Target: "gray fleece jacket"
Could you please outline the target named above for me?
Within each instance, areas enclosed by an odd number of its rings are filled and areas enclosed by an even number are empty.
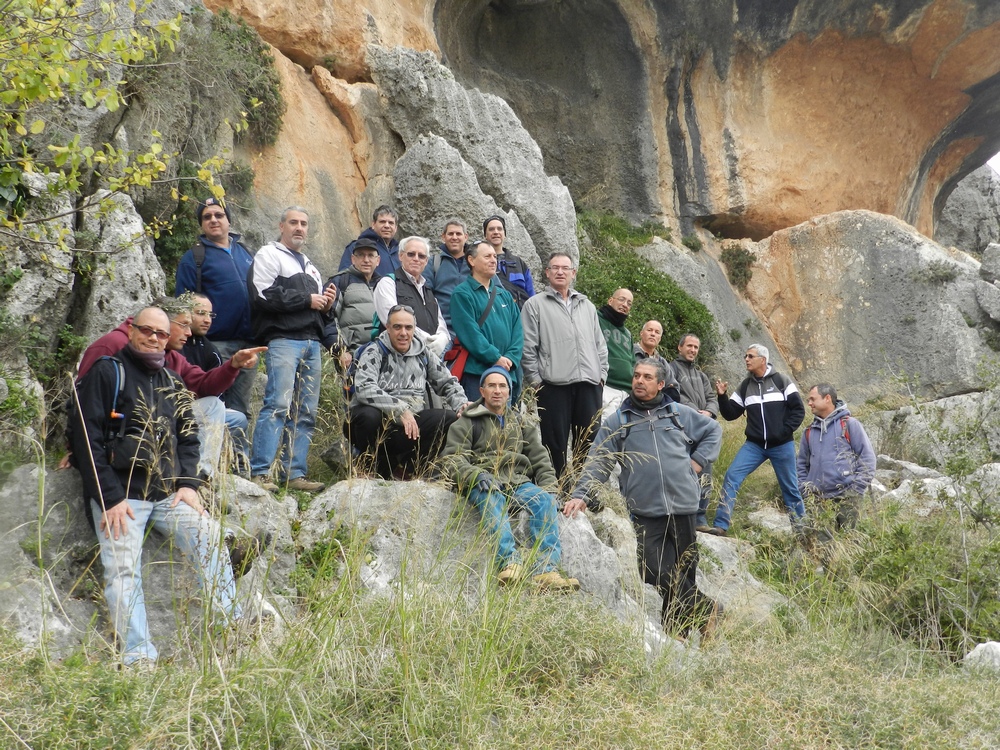
[[[568,303],[564,302],[560,295],[549,287],[542,292],[527,300],[521,312],[521,318],[524,334],[524,346],[521,363],[526,384],[537,384],[543,381],[553,385],[566,385],[574,383],[604,384],[608,374],[608,348],[600,327],[596,308],[584,294],[571,289]]]
[[[585,499],[591,508],[596,508],[596,491],[609,477],[615,463],[621,464],[620,487],[630,513],[647,518],[657,518],[669,515],[697,513],[700,495],[700,484],[691,463],[692,459],[702,466],[717,460],[722,440],[722,429],[716,421],[692,409],[665,398],[657,405],[647,409],[634,403],[631,396],[624,400],[621,407],[604,421],[593,443],[585,466],[572,497]],[[676,410],[677,421],[671,417],[671,410]]]

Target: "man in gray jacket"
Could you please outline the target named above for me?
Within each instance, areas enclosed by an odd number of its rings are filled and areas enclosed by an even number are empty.
[[[571,430],[573,455],[580,461],[588,450],[598,427],[598,415],[602,405],[603,386],[608,374],[608,352],[595,307],[586,296],[571,287],[577,271],[569,254],[556,252],[550,256],[545,272],[549,287],[525,301],[521,317],[524,333],[524,348],[522,359],[525,383],[537,387],[541,438],[550,455],[557,477],[562,477],[567,463],[567,449]]]
[[[380,476],[405,478],[421,469],[439,453],[448,429],[467,404],[463,388],[435,354],[429,354],[421,340],[415,337],[416,319],[411,307],[397,305],[388,310],[387,330],[361,352],[355,379],[355,398],[345,428],[348,439],[362,452],[375,451],[375,469]],[[441,398],[449,408],[432,408],[431,392]]]
[[[698,471],[719,456],[723,431],[716,421],[686,406],[677,404],[662,393],[667,378],[664,366],[653,359],[635,364],[631,392],[618,410],[604,421],[592,446],[584,472],[562,512],[571,518],[585,508],[597,511],[596,491],[609,477],[616,462],[621,465],[619,485],[628,507],[637,537],[639,566],[646,582],[657,587],[663,597],[662,618],[667,632],[682,634],[692,627],[700,627],[705,635],[714,624],[719,605],[696,589],[696,575],[698,556],[695,525],[699,496]]]

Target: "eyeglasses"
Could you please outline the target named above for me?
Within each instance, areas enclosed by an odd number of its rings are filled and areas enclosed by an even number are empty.
[[[568,272],[574,270],[572,266],[549,266],[548,269],[555,272]]]
[[[171,320],[171,325],[175,325],[184,330],[191,331],[191,327],[189,323],[182,323],[175,320]]]
[[[214,320],[217,316],[216,312],[212,312],[205,310],[192,310],[192,314],[202,316],[207,316]]]
[[[227,217],[226,216],[225,213],[202,213],[202,222],[209,220],[221,220]]]
[[[406,312],[414,316],[414,310],[411,306],[398,304],[391,307],[388,312],[387,317],[395,313],[400,312]]]
[[[404,256],[425,260],[428,258],[428,255],[424,253],[414,252],[407,252],[403,254],[406,255]]]
[[[160,330],[144,325],[137,325],[133,323],[131,327],[139,331],[144,336],[149,337],[154,336],[161,341],[167,341],[171,335],[169,332]]]
[[[761,356],[762,355],[754,355],[748,354],[743,358],[746,360],[752,360],[757,358]]]

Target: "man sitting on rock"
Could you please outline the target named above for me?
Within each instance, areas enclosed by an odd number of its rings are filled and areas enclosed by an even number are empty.
[[[448,429],[467,404],[462,387],[437,356],[429,355],[422,341],[415,337],[416,319],[411,307],[397,305],[389,310],[386,330],[360,353],[355,380],[355,397],[345,428],[348,439],[360,452],[375,452],[375,468],[379,476],[405,478],[427,466],[439,453]],[[449,408],[432,408],[431,393],[441,398]]]
[[[152,640],[144,603],[142,573],[142,546],[148,524],[162,532],[196,564],[205,596],[223,622],[232,623],[240,618],[233,573],[221,530],[202,508],[197,491],[198,436],[189,393],[165,364],[165,345],[170,336],[170,320],[164,310],[151,306],[130,317],[128,343],[113,357],[99,360],[77,384],[77,398],[70,412],[70,441],[83,481],[85,497],[99,535],[106,587],[105,594],[113,627],[121,646],[124,665],[155,664],[158,654]]]
[[[536,425],[509,406],[512,384],[508,369],[494,365],[482,373],[480,386],[481,398],[471,405],[449,429],[447,444],[442,455],[459,493],[465,494],[481,513],[483,528],[497,540],[496,566],[499,570],[498,582],[502,586],[514,584],[531,576],[533,583],[543,589],[569,592],[580,588],[579,580],[562,576],[558,569],[561,558],[556,499],[548,490],[555,490],[558,481]],[[526,509],[530,517],[531,545],[538,550],[533,564],[529,567],[517,548],[509,517],[508,506]]]

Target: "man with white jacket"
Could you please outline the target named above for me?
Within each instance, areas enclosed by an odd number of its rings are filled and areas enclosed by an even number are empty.
[[[563,477],[567,462],[567,450],[571,430],[573,455],[582,460],[588,450],[599,425],[598,415],[602,407],[603,388],[608,372],[608,351],[594,304],[584,295],[571,287],[577,271],[569,254],[556,252],[550,256],[545,271],[549,285],[543,292],[528,299],[522,310],[524,341],[522,364],[525,383],[539,388],[537,397],[542,442],[549,452],[557,477]]]

